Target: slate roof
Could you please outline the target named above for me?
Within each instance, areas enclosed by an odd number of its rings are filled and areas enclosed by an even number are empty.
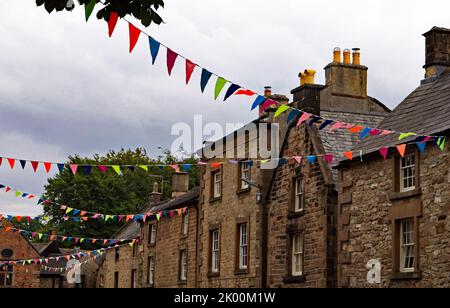
[[[168,210],[172,210],[177,209],[183,207],[188,203],[194,201],[199,198],[200,192],[200,188],[195,188],[190,191],[186,193],[181,196],[164,201],[154,204],[149,204],[144,207],[140,212],[140,214],[143,214],[151,212],[158,212]],[[129,222],[113,236],[116,238],[127,239],[132,239],[136,238],[140,236],[140,223],[132,221],[134,222]]]
[[[405,133],[412,132],[418,133],[424,135],[438,135],[450,129],[450,69],[447,69],[439,78],[433,81],[425,82],[415,90],[379,124],[379,128]],[[384,136],[373,136],[367,137],[356,146],[354,150],[364,150],[364,154],[370,153],[379,150],[379,148],[387,146],[392,146],[414,140],[414,137],[399,141],[398,134]]]

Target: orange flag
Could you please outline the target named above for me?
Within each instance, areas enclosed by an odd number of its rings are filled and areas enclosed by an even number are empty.
[[[406,144],[400,144],[402,145],[398,145],[397,148],[399,153],[402,158],[404,157],[406,149]]]
[[[354,159],[353,158],[353,152],[344,152],[343,155],[344,153],[345,157],[349,159],[350,160]]]

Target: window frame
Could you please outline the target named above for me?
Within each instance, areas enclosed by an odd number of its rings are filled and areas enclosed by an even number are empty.
[[[244,221],[237,224],[236,243],[236,253],[237,251],[236,260],[236,273],[239,274],[248,273],[249,269],[250,243],[250,230],[248,221]],[[245,237],[246,241],[244,245],[243,241],[243,236],[242,229],[245,225],[246,231]],[[244,249],[245,251],[245,260],[244,258]],[[246,264],[244,266],[244,259]]]
[[[247,180],[251,182],[252,174],[252,166],[248,159],[239,162],[238,165],[237,188],[238,186],[237,192],[238,194],[247,192],[251,190],[251,185],[242,180],[246,177],[244,177],[244,172],[247,172]],[[247,166],[247,169],[244,168],[244,166]]]
[[[0,280],[0,288],[12,288],[14,284],[14,265],[12,264],[3,264],[5,265],[0,265],[0,275],[4,276],[3,281],[2,283]],[[10,282],[10,284],[7,284],[8,278]],[[9,279],[8,277],[9,275]]]
[[[398,166],[399,178],[398,185],[400,194],[401,193],[406,193],[412,191],[414,191],[417,187],[417,182],[416,184],[417,178],[416,174],[417,172],[417,161],[416,157],[417,157],[416,153],[408,153],[410,154],[405,154],[404,157],[400,157],[398,160]],[[413,169],[414,174],[409,176],[404,176],[404,171],[409,169]],[[406,163],[409,158],[413,158],[413,164],[404,166],[403,164],[405,161]],[[405,179],[406,181],[411,180],[412,183],[413,181],[413,185],[405,188]]]
[[[149,223],[148,232],[148,245],[151,246],[155,246],[157,241],[157,223],[155,222],[151,222],[153,223]]]
[[[147,277],[147,284],[152,287],[155,285],[155,274],[156,268],[155,257],[153,256],[149,256],[147,262],[148,260]]]
[[[210,239],[209,242],[209,276],[218,276],[220,275],[221,243],[221,235],[220,228],[211,228],[209,234]],[[218,234],[217,239],[217,250],[215,247],[215,243],[214,234],[216,233]],[[217,263],[217,267],[215,267],[215,263]]]
[[[120,284],[119,281],[119,276],[120,278],[119,274],[120,275],[118,271],[114,272],[114,288],[117,289],[118,289]]]
[[[187,237],[189,234],[189,227],[190,221],[189,212],[190,211],[186,210],[186,214],[185,212],[182,216],[181,234],[183,237]]]
[[[137,269],[132,269],[131,272],[131,289],[136,289],[138,286],[138,274]]]
[[[210,200],[213,202],[221,199],[223,195],[223,170],[222,166],[212,171],[211,170],[210,195]],[[218,194],[216,190],[217,186],[217,183],[220,183],[219,188],[219,192]],[[217,181],[217,175],[219,175],[219,181]]]
[[[186,283],[188,278],[188,256],[187,249],[185,248],[183,249],[181,249],[179,255],[179,282],[182,283]]]
[[[291,265],[290,276],[295,277],[299,277],[304,276],[304,271],[305,273],[304,266],[304,233],[299,232],[297,233],[292,234],[291,239],[291,245],[290,250],[291,248]],[[296,270],[297,266],[296,259],[297,256],[300,256],[301,269],[298,271]],[[299,250],[296,250],[296,244],[295,246],[296,240],[295,242],[296,238],[298,238],[300,243],[299,244]]]
[[[414,219],[404,219],[399,221],[399,226],[400,230],[399,235],[399,272],[404,273],[410,273],[415,272],[416,268],[415,267],[416,258],[415,253],[416,245],[414,225]],[[410,240],[409,244],[404,242],[405,238],[405,222],[410,224],[410,228],[408,231]],[[407,257],[408,258],[412,258],[412,267],[405,267]],[[405,248],[409,247],[411,250],[408,256],[405,252]]]

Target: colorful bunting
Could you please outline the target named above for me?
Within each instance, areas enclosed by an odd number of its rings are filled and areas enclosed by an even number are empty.
[[[258,107],[264,103],[267,99],[266,97],[259,95],[258,95],[254,102],[252,106],[252,110],[256,109]]]
[[[129,52],[132,53],[138,41],[139,37],[141,33],[141,30],[140,30],[132,24],[130,22],[129,25],[129,29],[130,43],[130,47]]]
[[[275,119],[279,117],[279,116],[291,108],[287,105],[280,105],[280,106],[275,113],[274,118]]]
[[[299,120],[297,124],[297,126],[299,126],[304,122],[308,120],[310,117],[311,119],[312,114],[311,114],[304,112]]]
[[[173,68],[175,64],[177,57],[178,59],[178,54],[171,50],[172,49],[167,48],[167,65],[169,76],[171,75]]]

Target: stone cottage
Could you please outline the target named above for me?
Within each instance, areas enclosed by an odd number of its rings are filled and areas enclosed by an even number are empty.
[[[450,160],[448,146],[440,144],[441,148],[436,146],[434,141],[418,140],[413,137],[398,142],[398,134],[382,137],[369,137],[361,142],[355,149],[364,151],[363,163],[359,160],[342,162],[339,167],[340,191],[338,211],[338,281],[340,287],[450,287],[450,192],[450,180],[449,176]],[[426,45],[425,80],[390,114],[380,123],[379,127],[402,132],[415,132],[426,135],[448,136],[450,125],[450,30],[436,27],[425,33]],[[382,147],[391,147],[385,161],[378,151]],[[400,144],[407,144],[406,148],[395,148]]]

